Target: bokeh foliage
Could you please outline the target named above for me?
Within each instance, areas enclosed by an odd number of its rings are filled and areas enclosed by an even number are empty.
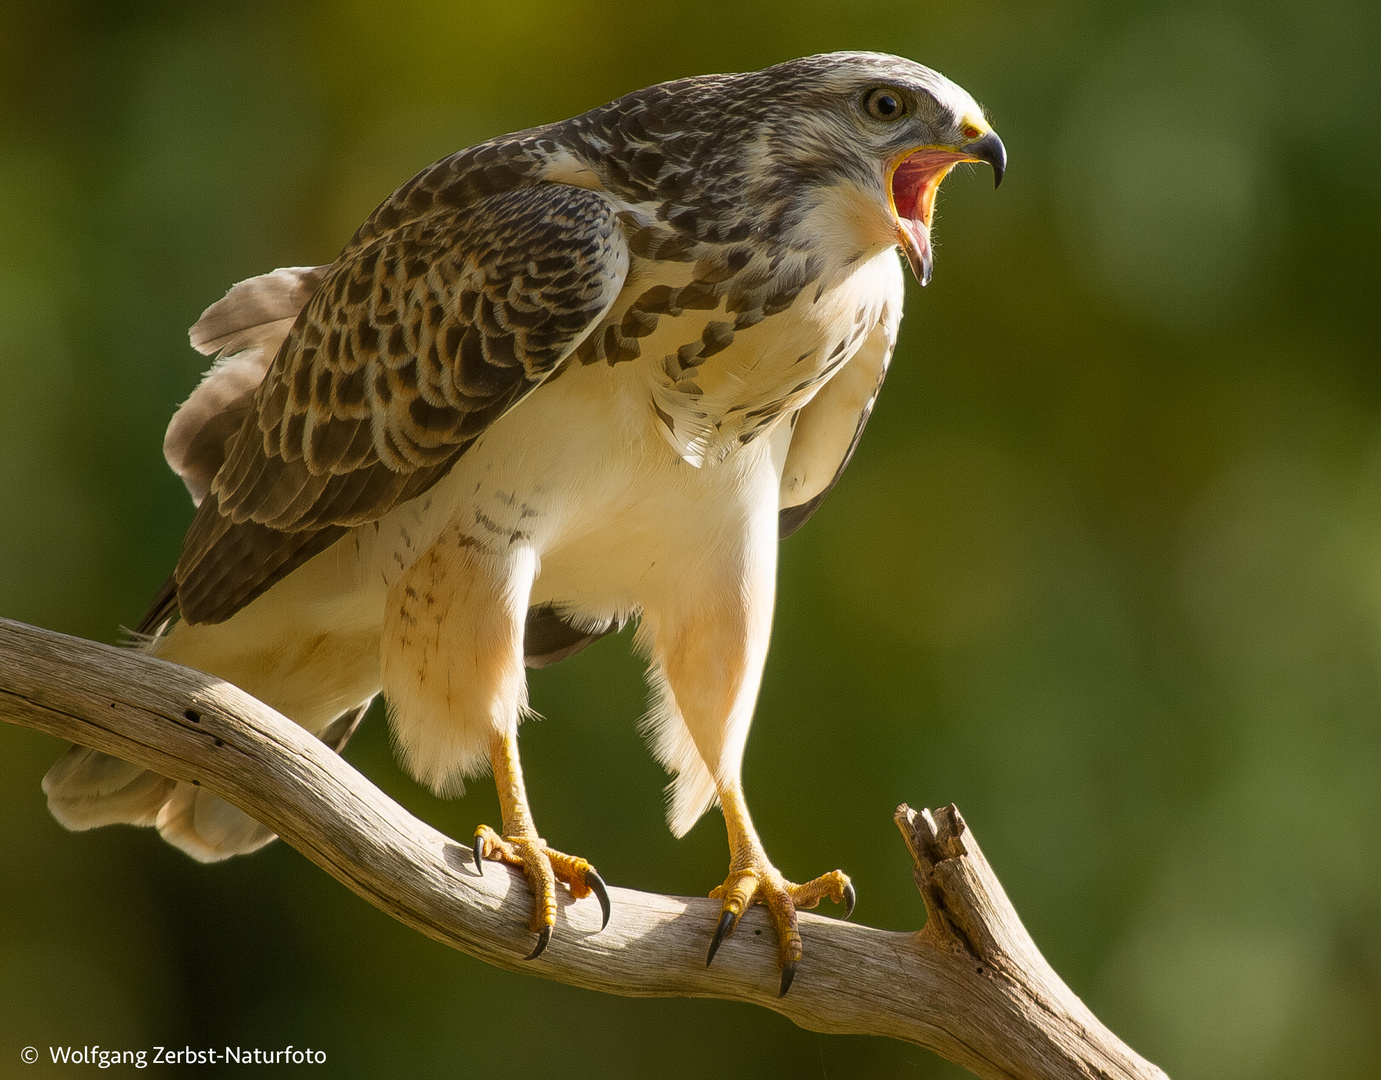
[[[858,7],[815,0],[638,4],[591,0],[208,3],[7,0],[0,31],[0,614],[107,641],[133,620],[174,560],[192,508],[159,455],[162,428],[203,367],[184,330],[232,282],[277,266],[327,262],[377,200],[427,162],[488,135],[570,115],[649,82],[842,47],[898,51],[940,68],[984,101],[1012,156],[1000,193],[978,172],[951,177],[941,198],[936,280],[923,294],[913,283],[894,371],[851,471],[807,530],[784,545],[776,637],[746,764],[747,790],[769,849],[792,877],[843,865],[859,885],[861,920],[907,930],[923,917],[889,813],[896,802],[960,804],[1045,955],[1098,1014],[1179,1080],[1381,1078],[1381,379],[1377,258],[1381,236],[1381,9],[1370,0],[946,2]],[[280,844],[253,857],[201,868],[142,831],[63,832],[46,814],[37,781],[60,748],[53,740],[9,727],[0,732],[0,1077],[48,1072],[17,1060],[25,1044],[315,1046],[329,1052],[329,1076],[515,1076],[585,1070],[605,1078],[956,1076],[958,1070],[917,1049],[876,1039],[816,1037],[764,1011],[715,1002],[618,1000],[493,970],[403,930]],[[678,843],[661,826],[661,776],[634,732],[645,694],[626,634],[532,680],[542,721],[523,728],[534,807],[547,837],[592,859],[614,884],[700,894],[723,877],[726,845],[715,813]],[[377,715],[347,756],[414,811],[460,838],[497,812],[486,783],[456,803],[434,800],[400,773]]]

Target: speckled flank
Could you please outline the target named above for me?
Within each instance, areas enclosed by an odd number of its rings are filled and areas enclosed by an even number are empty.
[[[535,562],[529,548],[512,558],[492,555],[483,540],[453,526],[442,533],[389,589],[382,631],[381,676],[389,691],[390,712],[404,760],[411,772],[441,794],[458,791],[464,766],[487,753],[493,731],[514,727],[527,698],[520,637]]]

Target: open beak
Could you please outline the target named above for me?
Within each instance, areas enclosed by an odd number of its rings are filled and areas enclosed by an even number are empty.
[[[930,239],[930,229],[936,196],[940,183],[951,168],[962,162],[987,162],[994,169],[995,187],[1001,183],[1006,163],[1005,149],[997,134],[989,132],[960,147],[930,146],[919,148],[902,158],[893,166],[889,180],[889,189],[898,229],[898,239],[920,284],[925,287],[931,277],[933,260]]]

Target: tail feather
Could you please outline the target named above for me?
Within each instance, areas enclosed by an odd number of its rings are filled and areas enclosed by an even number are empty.
[[[218,862],[235,855],[252,853],[277,838],[274,832],[232,804],[205,789],[186,782],[176,784],[171,796],[159,811],[155,824],[162,838],[198,861],[205,863]]]
[[[276,838],[274,832],[226,800],[194,784],[172,780],[102,752],[74,745],[48,772],[42,782],[51,814],[65,827],[77,832],[115,823],[155,827],[164,839],[200,862],[214,862],[260,849]],[[338,716],[323,733],[323,740],[334,750],[341,751],[359,725],[371,701]]]
[[[151,827],[173,791],[175,781],[147,771],[140,767],[87,747],[73,746],[47,773],[41,783],[51,812],[64,827],[74,831],[82,831],[110,824],[125,823]]]

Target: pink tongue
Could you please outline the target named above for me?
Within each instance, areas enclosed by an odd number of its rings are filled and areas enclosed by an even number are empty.
[[[907,217],[899,217],[899,224],[910,241],[904,248],[914,274],[922,286],[927,285],[931,277],[933,262],[929,236],[929,230],[921,220]]]

